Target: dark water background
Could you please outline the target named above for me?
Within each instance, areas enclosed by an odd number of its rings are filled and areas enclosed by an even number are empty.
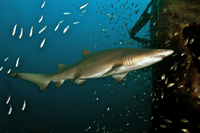
[[[91,133],[108,131],[111,132],[136,133],[140,131],[149,131],[150,128],[151,106],[147,100],[150,99],[151,89],[149,88],[151,81],[147,83],[148,78],[151,78],[151,71],[145,72],[139,70],[130,73],[122,83],[118,83],[111,77],[107,77],[103,79],[95,79],[87,80],[83,86],[75,85],[71,86],[72,81],[68,80],[58,89],[54,89],[54,84],[52,81],[43,92],[39,92],[38,86],[32,83],[18,78],[14,79],[6,74],[10,68],[15,72],[53,73],[57,71],[57,64],[61,63],[69,65],[82,58],[81,50],[84,49],[94,51],[119,47],[138,47],[137,41],[132,45],[129,43],[134,40],[127,41],[129,37],[125,24],[127,19],[127,27],[131,28],[137,20],[150,0],[129,1],[122,9],[122,4],[126,4],[127,0],[121,0],[117,2],[116,0],[91,0],[87,7],[86,6],[83,10],[87,10],[80,18],[81,10],[79,8],[82,3],[87,3],[87,0],[60,0],[56,1],[52,0],[46,0],[46,4],[42,10],[40,7],[44,0],[8,0],[4,1],[0,1],[0,16],[1,20],[0,25],[0,67],[5,66],[0,73],[0,133],[26,133],[31,131],[35,131],[45,133],[49,132],[56,133],[81,133],[86,131]],[[6,102],[9,95],[11,95],[10,103],[13,109],[11,115],[8,115],[9,106]],[[140,37],[145,37],[149,24],[137,35]],[[18,24],[15,36],[12,36],[12,31],[15,24]],[[54,30],[57,24],[60,20],[64,20],[56,32]],[[21,111],[24,99],[26,99],[27,105],[24,111]],[[47,24],[47,28],[43,33],[38,34],[39,30]],[[20,29],[22,26],[24,30],[22,39],[19,39]],[[39,48],[40,44],[45,37],[47,38],[43,48]],[[34,25],[33,36],[29,37],[30,28]],[[72,24],[64,35],[63,30],[68,24]],[[19,67],[15,67],[16,58],[20,57]],[[109,28],[107,32],[101,36],[101,30],[104,28]],[[117,18],[110,19],[108,15],[113,13]],[[73,14],[63,16],[63,12],[73,12]],[[38,21],[43,13],[44,17],[40,24]],[[74,25],[72,23],[80,20],[81,23]],[[121,38],[124,42],[124,45],[119,43]],[[5,63],[4,60],[7,56],[9,58]],[[124,10],[125,18],[121,15]],[[106,13],[99,13],[106,9]],[[130,19],[129,14],[134,12]],[[133,11],[140,10],[137,14]],[[149,109],[144,108],[149,105]],[[143,118],[138,118],[138,116],[143,116]],[[145,118],[149,121],[144,122]],[[118,18],[119,22],[115,24]],[[104,36],[109,35],[109,38]],[[111,110],[107,111],[108,107]],[[114,8],[111,7],[112,3]]]

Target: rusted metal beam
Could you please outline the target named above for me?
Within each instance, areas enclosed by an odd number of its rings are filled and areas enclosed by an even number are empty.
[[[155,48],[173,49],[175,51],[173,55],[165,60],[153,66],[153,89],[154,93],[153,98],[153,117],[154,115],[153,124],[154,128],[152,132],[161,132],[165,133],[172,132],[187,132],[185,133],[194,132],[200,132],[200,73],[200,54],[199,50],[200,42],[200,0],[187,1],[189,0],[164,0],[164,4],[158,20],[155,26],[155,34],[151,37],[152,45],[151,46]]]

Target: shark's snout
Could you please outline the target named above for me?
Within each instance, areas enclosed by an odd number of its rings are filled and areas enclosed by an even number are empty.
[[[168,50],[158,49],[158,53],[154,56],[153,57],[154,60],[159,60],[159,61],[166,57],[170,55],[175,51],[171,50]]]
[[[171,55],[174,51],[175,50],[168,50],[167,52],[167,56]]]
[[[173,50],[158,50],[159,54],[158,52],[158,55],[155,56],[159,57],[163,57],[162,58],[166,57],[170,55],[175,51]]]

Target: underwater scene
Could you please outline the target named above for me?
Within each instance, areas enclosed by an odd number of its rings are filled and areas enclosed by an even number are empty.
[[[198,43],[198,17],[194,17],[188,18],[197,7],[199,2],[195,1],[186,7],[183,1],[182,6],[178,6],[180,1],[176,0],[75,0],[21,0],[15,1],[8,0],[4,1],[0,1],[0,16],[1,20],[0,31],[0,118],[0,133],[175,133],[190,133],[199,131],[200,126],[199,119],[200,105],[199,72],[200,58],[198,51],[193,47],[194,43]]]

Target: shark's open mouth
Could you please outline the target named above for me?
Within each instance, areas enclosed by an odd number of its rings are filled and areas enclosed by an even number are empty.
[[[154,56],[154,58],[158,58],[162,59],[167,56],[163,55],[160,55],[158,56]]]

